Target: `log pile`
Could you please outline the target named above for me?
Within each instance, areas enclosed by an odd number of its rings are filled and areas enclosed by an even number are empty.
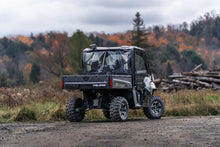
[[[166,79],[157,79],[154,81],[158,87],[160,89],[167,92],[176,91],[184,89],[192,89],[196,90],[205,89],[213,89],[220,90],[220,66],[216,66],[212,69],[205,71],[198,71],[202,65],[199,65],[191,71],[189,72],[175,73],[172,75],[171,75]]]

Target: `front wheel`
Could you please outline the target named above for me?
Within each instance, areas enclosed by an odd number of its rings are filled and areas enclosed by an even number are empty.
[[[129,112],[129,106],[127,100],[123,97],[116,97],[111,101],[110,108],[110,117],[112,121],[125,121],[127,119]]]
[[[164,103],[160,97],[154,96],[150,99],[149,107],[143,107],[144,114],[150,119],[160,119],[162,116],[164,112],[165,107]]]
[[[71,122],[78,122],[83,120],[85,115],[85,111],[83,107],[83,102],[81,98],[72,98],[67,102],[66,107],[66,113],[67,119]]]

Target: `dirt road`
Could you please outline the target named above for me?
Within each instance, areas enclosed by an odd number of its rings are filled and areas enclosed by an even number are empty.
[[[216,117],[173,117],[163,118],[159,120],[139,119],[131,119],[125,122],[119,123],[120,122],[98,121],[74,123],[67,122],[43,123],[22,123],[0,124],[0,147],[16,146],[20,147],[27,146],[49,146],[53,147],[64,146],[86,146],[94,147],[101,146],[120,146],[124,147],[143,146],[220,146],[220,116]]]

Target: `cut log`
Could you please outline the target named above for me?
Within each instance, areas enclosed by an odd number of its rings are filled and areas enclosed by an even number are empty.
[[[197,86],[196,83],[191,82],[187,82],[178,80],[173,80],[174,83],[178,83],[190,86]]]
[[[216,71],[212,70],[208,71],[196,71],[203,65],[199,65],[196,67],[190,72],[175,73],[172,75],[170,75],[168,79],[160,79],[161,82],[160,83],[159,88],[168,91],[175,91],[183,89],[203,89],[210,88],[219,89],[220,91],[220,71]]]
[[[220,75],[219,72],[217,72],[211,71],[213,72],[209,72],[206,74],[211,75]]]
[[[161,83],[161,79],[157,78],[159,79],[154,79],[154,81],[152,81],[156,84],[160,84]]]
[[[220,84],[212,83],[213,88],[218,89],[220,90]]]
[[[214,71],[220,71],[220,65],[216,65],[213,67],[214,68],[210,70]]]
[[[188,72],[182,72],[182,75],[189,76],[194,76],[203,77],[207,77],[220,78],[220,75],[208,75],[207,73],[203,72],[196,72],[192,73]]]
[[[206,88],[212,88],[212,84],[210,84],[206,82],[204,82],[197,80],[196,83],[200,84],[198,85],[203,85],[200,87],[204,86]]]
[[[180,73],[175,73],[169,76],[168,77],[172,79],[177,78],[184,78],[185,76]]]
[[[195,78],[201,81],[211,82],[220,83],[220,79],[218,79],[210,77],[197,77]]]
[[[170,80],[166,79],[162,79],[162,82],[168,83],[172,82]]]
[[[179,80],[183,81],[192,82],[196,82],[196,81],[195,77],[188,76],[185,78],[179,78]]]
[[[194,72],[198,70],[202,65],[203,64],[200,64],[194,68],[191,72]]]

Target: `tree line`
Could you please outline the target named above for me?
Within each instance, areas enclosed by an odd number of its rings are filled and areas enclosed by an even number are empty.
[[[179,25],[157,26],[145,27],[143,19],[138,11],[133,18],[133,30],[122,33],[109,34],[101,33],[92,33],[86,34],[82,31],[78,30],[69,37],[67,33],[49,32],[45,34],[31,35],[25,39],[29,41],[24,42],[23,40],[9,38],[5,37],[0,40],[0,53],[1,57],[0,70],[0,85],[15,86],[31,83],[37,83],[41,80],[47,79],[53,77],[53,76],[58,77],[63,74],[78,74],[82,73],[81,60],[83,49],[94,43],[98,46],[109,46],[132,45],[141,47],[145,49],[148,56],[148,61],[152,64],[153,70],[158,76],[166,76],[175,72],[188,71],[197,65],[203,63],[203,69],[205,69],[212,64],[217,64],[220,60],[217,56],[218,55],[220,34],[219,30],[220,26],[218,15],[212,15],[208,13],[199,19],[192,22],[190,26],[185,22]]]

